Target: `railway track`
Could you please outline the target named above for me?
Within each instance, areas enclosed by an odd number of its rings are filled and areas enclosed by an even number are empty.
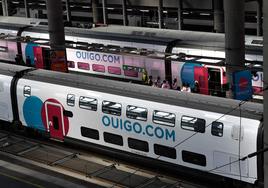
[[[106,157],[68,147],[62,143],[57,142],[50,140],[42,140],[31,138],[21,135],[11,133],[11,132],[0,130],[0,155],[7,155],[12,158],[50,170],[58,172],[82,180],[95,184],[101,187],[120,188],[196,188],[203,188],[203,186],[163,175],[157,173],[146,169],[142,169],[131,165],[118,162]]]

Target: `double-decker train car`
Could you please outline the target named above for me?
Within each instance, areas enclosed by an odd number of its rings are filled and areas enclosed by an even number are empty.
[[[118,53],[118,48],[138,50],[142,48],[144,53],[149,52],[160,52],[165,57],[163,53],[168,54],[185,54],[205,59],[212,58],[225,58],[224,34],[220,34],[200,32],[180,31],[161,29],[131,27],[113,26],[88,29],[74,28],[65,27],[65,31],[67,48],[67,58],[70,71],[114,77],[131,80],[142,80],[142,72],[136,70],[146,70],[149,75],[153,75],[154,79],[159,75],[163,80],[168,75],[172,75],[172,79],[176,77],[180,84],[186,80],[192,87],[196,78],[201,78],[197,81],[205,80],[211,82],[200,85],[206,89],[212,91],[221,89],[226,82],[225,71],[222,61],[216,61],[210,60],[208,64],[200,63],[196,62],[189,65],[188,61],[178,61],[172,58],[153,58],[149,56],[134,55]],[[47,24],[46,20],[0,17],[0,33],[7,36],[7,34],[25,37],[28,36],[35,39],[35,43],[11,40],[0,40],[0,50],[1,60],[10,61],[14,61],[17,54],[21,54],[25,63],[27,58],[30,59],[31,64],[35,66],[43,55],[41,48],[48,48],[48,40],[49,38]],[[262,49],[262,37],[246,36],[246,61],[263,62]],[[258,72],[253,79],[252,84],[256,91],[260,91],[262,87],[261,72]],[[94,46],[99,46],[104,47],[111,46],[110,48],[116,51],[105,51],[93,50]],[[135,67],[135,70],[128,70],[123,67]],[[171,63],[171,70],[167,67]]]
[[[261,155],[251,157],[244,160],[240,159],[262,149],[263,121],[263,105],[249,102],[244,103],[234,100],[203,95],[194,94],[148,87],[140,85],[103,79],[49,71],[5,64],[0,64],[0,119],[12,123],[44,132],[54,139],[69,143],[73,143],[86,146],[97,151],[102,151],[119,156],[124,156],[132,160],[143,161],[156,167],[161,166],[167,168],[172,168],[188,174],[199,174],[208,177],[224,178],[253,185],[263,181],[263,161]]]

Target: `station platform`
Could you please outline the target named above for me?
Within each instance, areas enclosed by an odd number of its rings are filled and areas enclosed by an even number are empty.
[[[23,162],[7,156],[0,154],[0,176],[1,188],[59,188],[63,187],[66,188],[88,188],[86,187],[95,188],[102,188],[102,186],[96,185],[89,182],[84,181],[52,171],[27,163],[23,163]]]

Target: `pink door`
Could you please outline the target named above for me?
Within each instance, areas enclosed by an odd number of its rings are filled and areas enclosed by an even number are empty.
[[[202,94],[209,95],[208,80],[208,72],[207,68],[203,67],[195,67],[194,70],[194,79],[198,81],[199,82],[200,92]]]
[[[54,138],[59,140],[63,140],[64,124],[63,113],[63,109],[61,105],[59,104],[47,101],[45,104],[46,108],[46,111],[47,127],[50,133],[51,138]]]

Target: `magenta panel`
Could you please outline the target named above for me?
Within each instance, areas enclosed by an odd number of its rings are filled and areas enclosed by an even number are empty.
[[[124,73],[125,76],[134,77],[138,77],[138,72],[135,71],[125,70]]]
[[[93,71],[98,72],[105,72],[105,66],[103,65],[93,64],[92,67]]]
[[[119,67],[108,66],[108,73],[112,74],[121,75],[121,68]]]
[[[77,63],[78,65],[78,69],[89,70],[90,70],[90,65],[87,63],[79,62]]]

